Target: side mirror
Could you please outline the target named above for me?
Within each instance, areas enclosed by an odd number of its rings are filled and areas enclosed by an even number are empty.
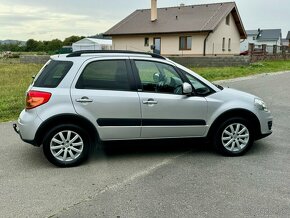
[[[182,88],[183,94],[187,94],[185,95],[191,94],[193,90],[192,91],[192,87],[189,83],[185,82],[182,84]]]
[[[157,83],[161,81],[161,77],[160,73],[154,73],[153,76],[154,83],[155,82]]]
[[[201,96],[205,96],[210,93],[210,90],[206,87],[201,87],[203,88],[199,88],[195,90],[195,92],[196,94]]]

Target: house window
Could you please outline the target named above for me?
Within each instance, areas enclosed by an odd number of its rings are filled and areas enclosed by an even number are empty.
[[[226,20],[226,25],[230,25],[230,15],[231,14],[227,15]]]
[[[231,51],[231,38],[229,38],[228,41],[228,51]]]
[[[192,37],[190,36],[183,36],[179,38],[179,50],[191,50],[192,46]]]
[[[145,37],[144,42],[144,46],[149,46],[149,38],[147,37]]]
[[[225,51],[225,38],[223,38],[222,41],[222,51]]]

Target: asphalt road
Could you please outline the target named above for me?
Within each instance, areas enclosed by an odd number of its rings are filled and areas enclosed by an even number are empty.
[[[233,158],[218,155],[208,146],[200,142],[170,140],[159,142],[158,141],[109,144],[104,148],[95,151],[89,161],[80,167],[65,169],[56,168],[47,161],[42,153],[42,149],[31,146],[22,142],[12,129],[11,123],[4,123],[0,125],[0,217],[153,217],[290,217],[290,144],[289,140],[290,126],[290,73],[266,75],[243,80],[221,82],[225,85],[255,94],[263,98],[268,104],[274,116],[274,133],[269,137],[256,142],[253,147],[245,156]]]

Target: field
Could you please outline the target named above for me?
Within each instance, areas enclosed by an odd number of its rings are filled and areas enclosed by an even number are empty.
[[[0,97],[1,95],[0,104],[0,122],[4,121],[15,120],[19,114],[21,110],[25,107],[25,92],[29,85],[32,81],[32,76],[38,72],[42,65],[30,64],[10,63],[6,63],[0,62]]]
[[[25,92],[27,88],[32,81],[32,76],[36,74],[40,69],[43,65],[35,64],[22,64],[15,60],[0,60],[0,106],[0,122],[14,120],[16,120],[18,116],[21,111],[25,106]],[[290,61],[269,61],[265,62],[255,63],[245,67],[206,67],[193,68],[193,70],[201,75],[207,79],[211,81],[226,79],[245,76],[256,74],[269,72],[286,71],[290,71]]]

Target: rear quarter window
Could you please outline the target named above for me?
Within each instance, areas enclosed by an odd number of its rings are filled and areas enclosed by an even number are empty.
[[[59,61],[51,60],[43,69],[42,71],[35,81],[34,84],[35,87],[54,88],[57,87],[66,75],[70,69],[72,67],[73,63],[69,61]]]

